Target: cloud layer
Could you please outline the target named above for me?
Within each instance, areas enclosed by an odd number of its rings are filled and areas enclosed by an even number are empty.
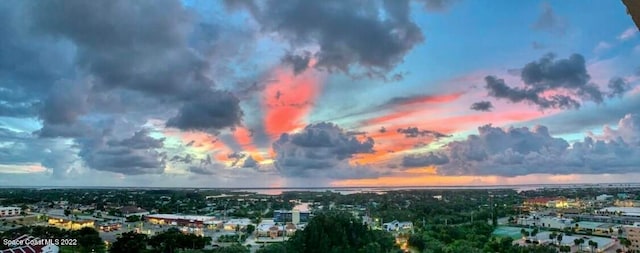
[[[404,167],[419,167],[436,166],[438,174],[447,175],[486,175],[515,176],[539,173],[568,174],[582,173],[587,174],[614,173],[625,173],[637,171],[640,154],[640,116],[629,114],[619,121],[618,125],[614,128],[605,125],[602,135],[593,135],[572,144],[563,139],[551,136],[548,129],[543,126],[537,126],[531,129],[525,127],[504,129],[487,125],[478,128],[478,134],[468,136],[466,140],[450,142],[442,149],[434,153],[405,156],[402,163]]]

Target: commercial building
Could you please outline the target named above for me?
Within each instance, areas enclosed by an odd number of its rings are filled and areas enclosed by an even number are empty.
[[[275,210],[274,213],[274,221],[280,223],[292,222],[293,224],[305,223],[309,221],[311,217],[311,213],[308,211],[302,211],[294,209],[294,210],[290,211],[286,210]]]
[[[597,214],[604,215],[611,215],[627,217],[640,217],[640,207],[606,207],[596,211]]]
[[[65,229],[72,230],[78,230],[85,227],[89,227],[94,228],[94,223],[96,223],[92,220],[75,220],[63,218],[53,217],[49,217],[48,222],[49,225]]]
[[[16,216],[20,215],[21,211],[21,208],[17,207],[10,206],[8,207],[0,207],[0,217],[7,217]]]
[[[634,223],[634,225],[628,226],[623,226],[623,229],[627,239],[632,243],[629,247],[629,252],[639,252],[640,250],[640,223]]]
[[[547,228],[564,229],[568,227],[573,227],[573,219],[545,216],[539,217],[531,215],[533,216],[529,216],[518,218],[516,223],[520,225],[530,226],[534,226]]]
[[[534,240],[538,241],[542,244],[553,243],[555,244],[556,242],[561,245],[571,246],[575,247],[574,239],[582,239],[586,242],[581,245],[581,250],[584,252],[592,252],[588,244],[589,241],[593,241],[598,244],[598,248],[596,252],[609,252],[612,247],[616,245],[615,240],[610,238],[601,237],[593,236],[573,235],[573,236],[568,235],[564,235],[561,241],[557,241],[557,239],[549,239],[551,232],[541,232],[535,236]],[[522,245],[526,245],[525,239],[520,239],[518,242]]]
[[[153,224],[164,225],[175,225],[179,226],[200,227],[208,226],[209,227],[214,227],[223,222],[215,219],[217,218],[210,216],[182,215],[165,214],[153,214],[145,216],[145,220]]]
[[[230,230],[234,231],[237,229],[241,230],[245,228],[249,225],[251,224],[251,220],[247,218],[244,218],[240,219],[231,219],[224,223],[224,229],[226,230]]]

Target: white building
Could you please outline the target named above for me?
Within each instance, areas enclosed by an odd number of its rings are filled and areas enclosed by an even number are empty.
[[[413,228],[413,223],[411,222],[400,222],[396,220],[394,220],[394,221],[382,224],[383,229],[387,231],[395,231],[408,230],[412,230]]]
[[[248,225],[252,224],[250,219],[246,218],[241,218],[243,219],[231,219],[224,223],[224,229],[227,230],[235,230],[236,228],[243,229],[247,227]]]
[[[572,227],[574,225],[574,221],[571,219],[563,218],[548,216],[536,217],[538,216],[528,216],[526,217],[520,218],[517,220],[517,224],[528,226],[534,226],[548,228],[563,229],[568,227]]]
[[[603,195],[600,195],[596,197],[596,201],[603,201],[612,200],[614,196],[606,194],[601,194]]]
[[[21,211],[21,208],[17,207],[10,206],[8,207],[0,207],[0,217],[5,217],[16,216],[20,215]]]

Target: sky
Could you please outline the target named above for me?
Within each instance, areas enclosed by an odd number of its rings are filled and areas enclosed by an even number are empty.
[[[425,0],[337,0],[317,1],[299,0],[227,1],[165,0],[68,0],[36,1],[0,0],[0,113],[0,186],[128,186],[151,187],[298,187],[483,185],[640,182],[640,61],[640,34],[621,1],[511,1]]]

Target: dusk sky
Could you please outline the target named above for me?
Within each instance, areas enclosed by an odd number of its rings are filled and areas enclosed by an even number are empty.
[[[621,1],[523,1],[419,0],[358,1],[354,0],[176,1],[74,0],[44,1],[0,0],[0,186],[108,186],[241,187],[479,185],[569,183],[640,182],[640,34]]]

